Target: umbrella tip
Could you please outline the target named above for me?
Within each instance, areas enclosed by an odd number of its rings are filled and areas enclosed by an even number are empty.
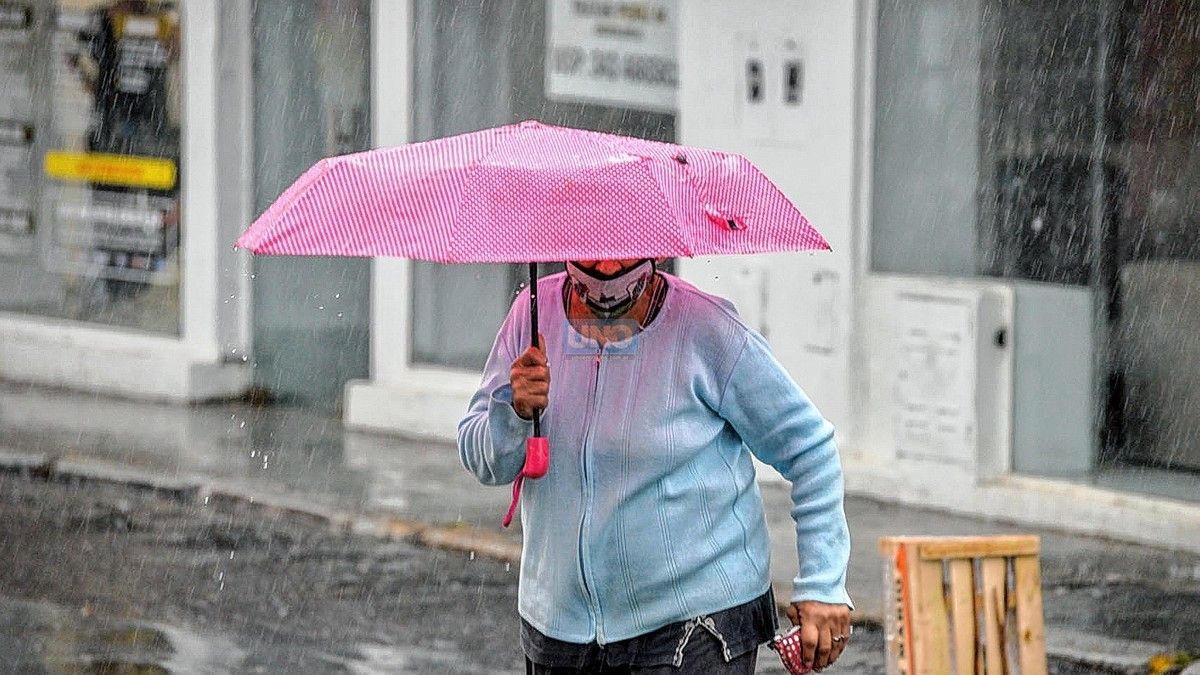
[[[517,125],[522,128],[540,128],[546,126],[539,121],[533,119],[525,120]]]

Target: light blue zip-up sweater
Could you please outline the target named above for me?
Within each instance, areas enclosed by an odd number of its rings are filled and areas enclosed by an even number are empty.
[[[525,480],[520,504],[524,538],[517,606],[522,617],[543,634],[563,641],[608,643],[643,634],[670,623],[718,611],[755,599],[770,587],[768,533],[750,452],[791,481],[799,564],[792,599],[851,604],[844,587],[850,543],[843,507],[843,480],[833,429],[770,352],[767,341],[741,321],[730,303],[665,274],[669,288],[658,316],[631,341],[607,344],[603,350],[569,326],[562,304],[563,273],[539,281],[539,313],[551,377],[549,406],[542,414],[542,431],[550,443],[550,469],[543,479]],[[530,342],[527,290],[517,297],[495,340],[481,383],[458,429],[461,463],[486,485],[512,483],[523,467],[525,442],[533,424],[517,416],[511,405],[510,366]]]

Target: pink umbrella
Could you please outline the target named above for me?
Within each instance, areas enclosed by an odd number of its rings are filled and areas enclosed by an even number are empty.
[[[793,204],[747,158],[734,154],[527,122],[452,137],[324,159],[305,173],[272,204],[237,241],[238,246],[260,254],[404,257],[443,263],[524,262],[689,256],[829,249],[828,244]]]
[[[536,263],[553,261],[668,257],[830,249],[827,243],[802,214],[751,162],[739,155],[525,121],[446,138],[324,159],[307,171],[272,204],[238,240],[237,245],[258,254],[361,256],[391,256],[447,263],[530,263],[531,335],[537,337]],[[535,413],[534,436],[527,447],[526,476],[540,477],[548,465],[548,449]]]

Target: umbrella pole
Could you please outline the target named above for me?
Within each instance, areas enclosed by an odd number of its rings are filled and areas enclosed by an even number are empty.
[[[521,472],[513,482],[513,496],[508,510],[502,521],[503,526],[508,527],[511,523],[519,500],[524,478],[537,479],[546,475],[549,465],[549,448],[548,439],[541,437],[540,420],[540,408],[533,411],[533,435],[526,439],[525,463]],[[529,274],[531,341],[531,346],[538,347],[537,262],[532,262],[528,264]]]
[[[528,263],[529,275],[530,304],[531,338],[531,346],[538,347],[538,324],[537,273],[537,262]],[[537,437],[541,436],[540,429],[540,409],[534,409],[533,414],[533,436]]]

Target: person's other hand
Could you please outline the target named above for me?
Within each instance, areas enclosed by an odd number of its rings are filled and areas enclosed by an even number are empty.
[[[787,615],[792,624],[801,627],[802,657],[805,665],[818,671],[834,663],[840,656],[848,643],[851,631],[850,618],[850,608],[843,604],[830,604],[814,601],[793,602],[786,610]]]
[[[512,388],[512,405],[516,413],[524,419],[532,419],[535,410],[544,409],[548,406],[548,396],[550,381],[548,363],[544,352],[540,347],[544,342],[544,338],[539,332],[538,347],[531,346],[513,362],[510,371],[510,380]]]

